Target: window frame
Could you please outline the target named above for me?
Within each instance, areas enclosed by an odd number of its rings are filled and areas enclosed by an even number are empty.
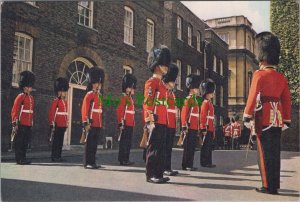
[[[133,68],[131,66],[127,65],[123,65],[124,75],[127,73],[128,70],[131,75],[133,71]]]
[[[154,47],[155,37],[155,24],[153,20],[149,18],[147,18],[147,37],[146,42],[147,40],[146,45],[146,51],[149,53],[152,48]],[[149,34],[148,29],[150,24],[150,27],[152,24],[152,39],[154,40],[152,40],[148,38]],[[149,44],[150,41],[153,44]],[[151,47],[149,46],[152,45]]]
[[[181,60],[177,59],[176,62],[176,63],[178,67],[178,74],[176,80],[177,88],[178,90],[182,90],[182,85],[181,81],[182,77],[182,64]]]
[[[192,47],[192,41],[193,29],[192,25],[189,24],[188,27],[188,45]]]
[[[223,62],[221,58],[220,61],[220,75],[223,76]]]
[[[14,74],[14,72],[18,72],[14,75],[16,75],[16,78],[18,78],[21,72],[26,70],[31,71],[32,71],[33,62],[32,57],[33,59],[33,42],[34,38],[29,35],[21,32],[15,32],[15,36],[14,43],[16,43],[15,39],[18,37],[17,45],[17,49],[16,51],[14,46],[14,54],[13,58],[14,62],[12,68],[12,79],[11,83],[13,87],[19,87],[19,83],[18,85],[19,80],[18,79],[14,80],[13,78]],[[24,44],[23,49],[24,54],[24,58],[23,60],[16,57],[19,57],[19,41],[20,37],[24,38],[26,43],[26,39],[29,40],[30,44],[29,43],[29,59],[27,62],[25,59],[26,50],[28,50],[28,49],[25,48],[26,44]],[[18,68],[18,62],[19,60],[22,64],[20,70],[19,69],[15,70],[15,68]],[[29,68],[25,67],[24,69],[23,67],[23,63],[29,63]]]
[[[197,37],[196,35],[197,43],[197,47],[196,47],[198,52],[201,52],[201,32],[199,31],[197,31]]]
[[[213,59],[213,71],[216,72],[217,72],[217,58],[214,54]]]
[[[177,39],[182,40],[182,18],[179,16],[177,16]]]
[[[125,13],[124,16],[124,40],[123,38],[124,43],[129,45],[133,46],[133,41],[134,25],[134,12],[130,7],[126,6],[124,6]],[[131,17],[130,22],[131,22],[128,26],[126,23],[126,15],[127,11],[129,13],[131,13]],[[129,30],[129,37],[126,37],[126,25]],[[129,41],[127,41],[127,38],[129,38]]]
[[[192,69],[191,65],[187,65],[187,76],[191,74],[192,73]]]
[[[80,2],[87,2],[85,1],[78,1],[77,5],[78,7],[78,24],[92,29],[94,28],[93,25],[94,8],[94,2],[92,1],[88,1],[90,4],[90,8],[86,7],[82,5],[80,5]],[[89,19],[89,23],[87,26],[85,22],[87,17],[86,16],[79,13],[79,7],[81,7],[86,10],[90,10],[88,18]],[[80,16],[83,16],[84,17],[84,21],[82,24],[80,21]]]

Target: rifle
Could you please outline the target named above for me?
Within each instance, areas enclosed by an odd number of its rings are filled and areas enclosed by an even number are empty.
[[[53,126],[54,127],[50,128],[49,134],[48,138],[49,136],[49,145],[50,147],[53,141],[55,129],[55,123],[56,115],[58,111],[58,104],[57,102],[56,110],[53,121]]]
[[[14,150],[13,149],[13,145],[15,137],[17,134],[18,129],[19,125],[19,121],[23,110],[24,105],[24,101],[26,96],[24,96],[24,98],[21,104],[21,107],[19,115],[19,119],[16,120],[16,125],[12,127],[11,138],[11,146],[10,151]]]
[[[90,126],[89,128],[89,129],[87,129],[84,127],[83,127],[81,136],[80,141],[81,144],[85,144],[87,141],[88,136],[90,129]],[[92,107],[90,107],[90,119],[87,119],[87,125],[91,126],[89,125],[91,125],[92,121],[92,111],[94,108],[94,102],[92,101],[91,103]]]
[[[120,142],[122,134],[124,129],[125,123],[125,118],[128,105],[126,103],[126,105],[123,118],[121,121],[122,127],[121,125],[120,132],[118,138],[118,142]]]

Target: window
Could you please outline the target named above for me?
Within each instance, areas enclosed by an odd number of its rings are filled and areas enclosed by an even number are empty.
[[[201,52],[201,34],[198,30],[197,35],[196,39],[197,37],[197,51]]]
[[[252,37],[248,36],[248,42],[247,46],[248,50],[252,51],[251,50],[251,46],[252,48],[251,43],[251,38]]]
[[[229,44],[229,33],[222,33],[218,34],[220,38],[228,44]]]
[[[220,106],[223,107],[224,105],[223,101],[224,103],[224,100],[223,95],[224,97],[223,90],[223,86],[220,86]]]
[[[220,75],[224,76],[223,75],[223,62],[224,61],[220,60]]]
[[[188,45],[191,46],[192,46],[192,27],[190,24],[188,27]]]
[[[197,76],[198,75],[200,75],[200,70],[198,68],[196,71]]]
[[[17,87],[18,85],[20,74],[23,71],[27,70],[32,71],[32,60],[33,42],[33,38],[27,35],[22,33],[17,32],[15,33],[14,48],[14,61],[12,75],[12,85]]]
[[[213,65],[213,71],[217,72],[217,60],[216,56],[212,57],[214,58]]]
[[[132,74],[132,68],[130,66],[124,65],[124,67],[123,65],[124,75],[127,74]]]
[[[128,44],[133,45],[133,12],[129,7],[125,7],[125,11],[124,26],[124,42]]]
[[[189,65],[187,65],[187,76],[191,74],[191,66]]]
[[[78,23],[85,26],[92,28],[93,28],[93,1],[81,1],[79,2],[78,3]]]
[[[181,61],[180,60],[176,60],[178,61],[176,62],[178,67],[178,75],[176,80],[177,88],[177,89],[181,90],[182,89],[181,82]]]
[[[216,105],[217,101],[216,103],[216,91],[213,95],[213,105]]]
[[[150,51],[154,45],[154,23],[151,19],[147,19],[147,46],[146,48],[147,52],[151,52]]]
[[[182,40],[182,21],[181,17],[178,16],[177,19],[177,38],[181,40]]]

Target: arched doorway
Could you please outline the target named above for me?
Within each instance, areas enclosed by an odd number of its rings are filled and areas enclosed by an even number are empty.
[[[64,145],[65,149],[70,149],[70,145],[79,145],[79,141],[82,132],[81,109],[82,102],[86,92],[86,87],[88,83],[87,76],[88,69],[92,67],[95,63],[83,57],[78,57],[72,61],[67,70],[66,74],[69,81],[69,85],[70,87],[68,93],[68,100],[69,122],[69,126],[67,132],[66,130],[67,135],[65,136]]]

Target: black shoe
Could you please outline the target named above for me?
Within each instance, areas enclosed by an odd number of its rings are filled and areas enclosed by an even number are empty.
[[[178,171],[169,170],[165,170],[167,171],[164,171],[164,175],[170,176],[174,176],[178,175]]]
[[[168,179],[161,178],[151,177],[150,179],[150,177],[146,179],[148,181],[146,182],[158,184],[168,182],[166,180]]]
[[[187,167],[186,170],[189,171],[196,171],[198,169],[195,167]]]
[[[170,178],[168,177],[164,177],[162,178],[164,182],[166,182],[170,181]]]
[[[208,164],[206,165],[202,165],[202,167],[213,168],[217,166],[213,164]]]
[[[89,165],[91,164],[88,164],[83,166],[85,167],[83,168],[88,169],[97,169],[102,167],[95,164]]]
[[[25,160],[21,160],[16,163],[19,165],[27,165],[31,164],[31,161]]]
[[[270,193],[267,188],[263,187],[259,187],[261,188],[255,188],[256,191],[260,193],[264,193],[269,194]]]
[[[135,164],[133,163],[135,162],[128,161],[124,162],[120,162],[120,165],[125,165],[126,166]]]

